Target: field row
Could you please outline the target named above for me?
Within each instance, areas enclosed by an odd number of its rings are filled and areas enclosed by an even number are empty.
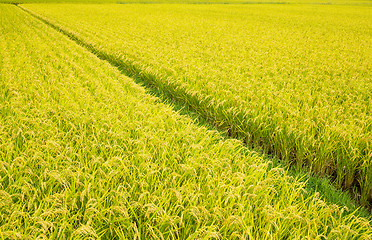
[[[62,239],[100,238],[105,239],[133,239],[139,237],[146,239],[185,239],[208,238],[237,239],[241,237],[252,239],[313,239],[324,236],[334,239],[370,239],[372,228],[368,220],[354,216],[345,209],[334,205],[328,205],[316,195],[306,194],[300,181],[287,176],[283,169],[270,167],[262,159],[246,149],[237,140],[224,140],[216,133],[194,125],[190,119],[180,116],[155,98],[148,95],[129,78],[122,75],[119,71],[56,31],[14,6],[0,4],[0,140],[0,238],[23,239],[47,238]]]
[[[43,16],[78,39],[123,65],[135,75],[190,105],[211,122],[227,130],[233,136],[237,136],[253,146],[262,147],[287,162],[306,167],[321,174],[334,175],[337,186],[347,188],[359,185],[363,203],[372,198],[372,64],[372,32],[369,7],[319,6],[296,5],[292,6],[270,5],[231,6],[209,5],[107,5],[24,5],[28,9]]]

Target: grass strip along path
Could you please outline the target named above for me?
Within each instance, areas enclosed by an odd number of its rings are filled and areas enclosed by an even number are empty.
[[[308,196],[305,192],[303,183],[289,176],[280,168],[270,168],[264,160],[248,150],[238,140],[225,140],[217,133],[195,125],[191,120],[178,114],[155,98],[146,94],[144,90],[105,61],[101,60],[60,33],[13,5],[0,5],[0,87],[0,239],[32,239],[36,238],[79,239],[95,238],[108,239],[163,239],[205,239],[209,238],[232,239],[236,238],[263,239],[300,239],[324,236],[333,239],[370,239],[372,228],[369,222],[336,205],[329,205],[322,201],[317,194]]]

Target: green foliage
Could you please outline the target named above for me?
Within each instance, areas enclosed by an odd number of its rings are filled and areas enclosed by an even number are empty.
[[[102,61],[64,36],[15,6],[0,5],[0,113],[0,239],[209,239],[313,239],[326,237],[330,239],[370,239],[372,228],[369,222],[336,205],[328,205],[319,198],[318,194],[307,196],[304,192],[304,183],[287,175],[281,168],[273,168],[261,158],[248,150],[238,140],[224,140],[216,133],[194,125],[190,119],[179,115],[153,97],[147,95],[143,89],[106,62]]]
[[[363,204],[372,199],[372,182],[370,178],[372,169],[371,107],[372,85],[371,48],[370,7],[290,5],[252,5],[248,6],[196,5],[108,5],[104,7],[96,5],[25,5],[26,8],[41,14],[51,22],[92,49],[128,69],[129,74],[137,76],[191,106],[211,122],[230,132],[231,136],[237,136],[253,146],[261,147],[288,163],[306,167],[322,175],[334,175],[336,186],[348,188],[360,185]]]

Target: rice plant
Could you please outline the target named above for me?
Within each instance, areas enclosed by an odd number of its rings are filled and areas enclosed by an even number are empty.
[[[104,55],[128,69],[129,74],[141,77],[143,81],[160,89],[190,106],[210,122],[229,132],[231,136],[246,140],[248,145],[259,147],[288,163],[303,167],[320,175],[332,176],[336,186],[348,189],[359,187],[362,203],[367,204],[372,198],[372,182],[370,178],[372,171],[372,119],[371,108],[372,104],[371,25],[370,6],[265,5],[105,5],[24,5],[23,6],[77,39],[93,51]]]
[[[217,133],[195,125],[189,118],[180,115],[154,97],[146,94],[144,89],[106,62],[101,60],[60,33],[15,6],[9,5],[0,5],[0,120],[0,239],[243,239],[314,239],[318,238],[341,239],[371,239],[372,229],[369,220],[357,216],[346,208],[325,203],[318,194],[307,195],[300,180],[288,176],[283,169],[274,167],[236,140],[226,140]]]

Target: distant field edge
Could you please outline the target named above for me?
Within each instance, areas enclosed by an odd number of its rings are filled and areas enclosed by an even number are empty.
[[[342,1],[306,1],[300,2],[302,1],[191,1],[193,0],[187,1],[134,1],[129,1],[93,0],[82,0],[78,1],[66,0],[65,1],[61,0],[32,0],[20,1],[4,0],[0,0],[0,4],[10,4],[17,5],[21,4],[40,3],[50,3],[54,4],[59,3],[64,4],[62,3],[74,4],[72,3],[81,4],[184,4],[207,5],[262,5],[282,5],[291,4],[298,5],[296,4],[305,5],[339,5],[362,6],[372,6],[372,1],[350,1],[352,2]]]
[[[188,1],[182,2],[183,1],[177,2],[148,2],[144,1],[132,2],[124,2],[120,1],[115,3],[120,4],[161,4],[223,4],[221,5],[228,4],[292,4],[289,2],[261,2],[257,1],[247,2],[207,2],[199,1],[201,2],[196,1],[186,2]],[[325,4],[329,4],[331,3],[327,3]],[[320,4],[322,4],[321,2]]]
[[[278,5],[295,4],[316,5],[339,5],[368,6],[372,6],[372,2],[288,2],[282,1],[284,2],[278,1],[269,2],[261,1],[262,2],[258,1],[236,2],[212,2],[194,1],[186,2],[188,1],[182,2],[183,1],[177,2],[148,2],[144,1],[132,2],[124,2],[118,1],[120,2],[116,2],[116,4],[192,4],[199,5],[197,4],[204,5],[213,5],[217,4],[222,5],[257,5],[261,4],[265,5]]]

